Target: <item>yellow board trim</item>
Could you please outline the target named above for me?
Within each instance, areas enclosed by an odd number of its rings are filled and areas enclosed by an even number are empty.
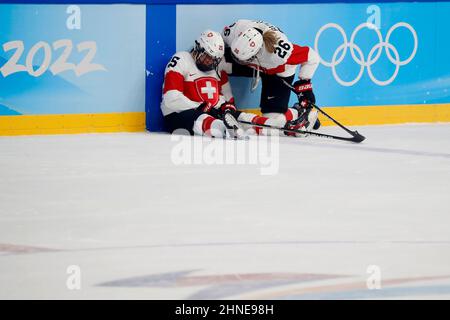
[[[344,125],[371,125],[390,124],[413,123],[450,122],[450,104],[424,104],[419,105],[400,105],[378,106],[337,107],[322,107],[324,111]],[[319,116],[323,126],[334,125],[334,123],[322,115]],[[261,114],[259,109],[245,110]]]
[[[125,132],[136,132],[145,130],[145,112],[128,112],[124,113],[81,114],[32,115],[24,115],[0,116],[0,135],[21,135],[44,134],[65,134],[88,133]]]
[[[0,116],[0,135],[60,134],[93,133],[122,132],[134,132],[145,131],[145,112],[128,112],[122,113],[82,114],[38,115],[24,115]],[[344,125],[368,125],[414,123],[450,122],[450,104],[424,104],[419,105],[362,106],[354,107],[323,107],[325,111]],[[329,119],[319,116],[323,125],[334,125]],[[260,109],[249,109],[244,111],[260,114]]]

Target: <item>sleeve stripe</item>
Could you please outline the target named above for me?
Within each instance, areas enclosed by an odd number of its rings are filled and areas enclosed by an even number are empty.
[[[287,64],[294,65],[296,65],[301,64],[308,61],[308,59],[309,47],[307,46],[302,47],[295,44],[294,43],[294,48],[292,53],[288,59]]]
[[[220,85],[222,86],[228,82],[228,76],[226,72],[222,70],[221,72],[220,79]]]
[[[163,94],[164,94],[168,91],[172,90],[176,90],[182,92],[183,92],[184,88],[184,79],[183,75],[177,72],[173,71],[168,71],[165,76],[164,83]]]

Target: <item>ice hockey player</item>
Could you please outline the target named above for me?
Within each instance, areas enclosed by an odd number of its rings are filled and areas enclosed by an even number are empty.
[[[317,112],[311,108],[311,103],[315,103],[315,96],[312,89],[311,80],[320,62],[319,56],[312,48],[291,43],[283,32],[278,28],[264,21],[240,20],[224,28],[222,35],[226,46],[225,53],[225,59],[227,63],[226,70],[229,75],[253,77],[253,90],[258,84],[260,78],[262,82],[260,106],[263,116],[273,119],[277,119],[279,127],[285,123],[287,128],[312,130],[310,129],[319,129],[320,123],[317,117]],[[299,103],[289,108],[290,89],[282,80],[291,85],[295,76],[297,65],[301,65],[299,73],[299,79],[293,85],[299,98]]]
[[[167,128],[171,132],[180,129],[186,129],[190,134],[207,135],[218,137],[225,137],[232,132],[231,128],[237,130],[241,127],[229,111],[236,109],[232,103],[227,103],[224,93],[229,87],[226,73],[220,74],[219,66],[224,54],[224,43],[220,34],[211,30],[206,30],[198,37],[193,48],[190,52],[182,51],[175,53],[166,67],[165,73],[161,106]]]
[[[175,53],[167,65],[165,73],[161,106],[168,132],[172,132],[178,129],[184,129],[192,135],[207,135],[215,137],[246,138],[246,133],[242,126],[236,119],[247,121],[256,124],[264,123],[275,126],[275,121],[251,114],[238,111],[235,107],[227,74],[220,66],[224,53],[224,43],[220,34],[211,30],[206,30],[198,37],[193,48],[190,52],[182,51]],[[258,127],[252,128],[257,134],[267,132]]]

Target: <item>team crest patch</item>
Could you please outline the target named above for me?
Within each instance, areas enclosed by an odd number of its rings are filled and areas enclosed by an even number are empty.
[[[215,78],[209,77],[205,77],[197,79],[194,81],[197,91],[198,95],[202,98],[203,101],[207,101],[209,102],[214,106],[218,103],[219,99],[219,87],[218,82]]]

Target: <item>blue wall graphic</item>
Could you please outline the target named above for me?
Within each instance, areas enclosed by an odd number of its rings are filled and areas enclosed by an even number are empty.
[[[413,3],[382,3],[377,5],[380,10],[380,30],[370,29],[367,25],[355,30],[359,26],[367,22],[372,14],[366,12],[370,4],[290,4],[268,5],[177,5],[177,50],[191,48],[194,37],[207,27],[220,31],[226,26],[238,19],[250,19],[267,21],[281,28],[293,43],[315,47],[317,37],[317,48],[322,59],[329,65],[335,53],[335,76],[331,67],[321,64],[314,77],[313,83],[319,104],[325,106],[347,106],[446,103],[450,102],[450,61],[447,57],[450,50],[450,34],[448,30],[447,21],[450,16],[450,3]],[[259,100],[259,91],[249,94],[249,80],[235,78],[233,88],[241,107],[256,108]],[[350,45],[351,36],[355,31],[354,48]],[[339,48],[344,42],[345,35],[348,46]],[[389,32],[388,44],[383,46]],[[393,80],[385,86],[380,84]],[[402,21],[406,24],[395,26]],[[319,29],[327,27],[319,34]],[[369,60],[371,49],[373,54]]]
[[[142,5],[89,5],[77,6],[81,17],[80,29],[72,28],[73,9],[68,5],[0,5],[0,101],[0,115],[21,114],[51,114],[96,113],[143,111],[145,103],[145,27],[146,7]]]
[[[160,106],[164,68],[171,55],[179,50],[189,50],[198,34],[206,28],[221,31],[224,26],[242,18],[268,21],[280,27],[294,43],[315,47],[323,60],[313,80],[318,104],[322,106],[354,106],[450,103],[450,62],[447,56],[450,51],[450,33],[446,24],[450,13],[450,2],[441,1],[399,2],[386,0],[375,3],[349,0],[338,4],[331,0],[323,0],[316,3],[300,0],[288,0],[283,4],[271,4],[269,0],[168,0],[133,0],[126,4],[116,1],[101,0],[97,1],[81,0],[77,6],[81,14],[81,28],[70,27],[74,6],[63,0],[25,0],[28,4],[16,4],[11,0],[11,4],[0,4],[0,115],[136,112],[147,111],[147,128],[153,131],[163,130],[163,124]],[[232,84],[239,108],[258,108],[260,89],[250,93],[250,79],[233,78]],[[373,12],[368,9],[375,6],[379,13],[379,30],[373,30],[365,23],[372,22]]]

